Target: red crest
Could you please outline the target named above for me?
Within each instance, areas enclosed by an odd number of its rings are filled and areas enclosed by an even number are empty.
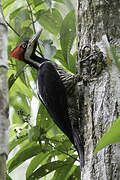
[[[21,44],[23,43],[20,43],[20,45],[16,47],[12,52],[11,50],[10,57],[11,57],[21,61],[24,61],[23,56],[24,50],[25,49],[21,48]]]

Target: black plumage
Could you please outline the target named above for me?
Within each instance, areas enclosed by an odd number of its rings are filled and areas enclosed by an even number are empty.
[[[35,53],[37,45],[37,41],[40,35],[39,31],[33,38],[32,40],[26,41],[22,43],[15,49],[10,53],[10,56],[26,63],[33,67],[37,70],[37,83],[38,95],[40,99],[46,108],[50,115],[53,120],[57,125],[68,137],[75,147],[77,149],[80,161],[81,167],[83,167],[84,163],[84,157],[83,144],[80,136],[78,120],[79,116],[79,112],[77,100],[78,98],[77,83],[80,79],[80,78],[79,74],[75,75],[72,75],[68,73],[56,63],[44,58],[39,57]]]
[[[54,121],[63,132],[69,137],[70,141],[74,144],[74,140],[73,139],[71,123],[70,122],[68,112],[67,101],[66,97],[65,88],[55,68],[51,62],[46,62],[42,63],[38,70],[37,78],[38,94],[40,98],[50,115]]]

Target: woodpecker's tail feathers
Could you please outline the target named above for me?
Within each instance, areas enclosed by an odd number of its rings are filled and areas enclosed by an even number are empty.
[[[80,164],[81,168],[84,167],[84,147],[81,141],[80,140],[79,135],[77,131],[74,131],[74,135],[73,133],[74,137],[74,143],[75,147],[77,150],[79,156]]]
[[[81,169],[84,165],[84,147],[82,141],[80,137],[80,132],[79,134],[77,119],[75,118],[71,118],[72,133],[73,135],[74,145],[78,153],[81,167]]]

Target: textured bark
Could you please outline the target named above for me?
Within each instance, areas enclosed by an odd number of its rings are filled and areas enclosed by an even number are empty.
[[[8,153],[8,140],[9,132],[8,127],[9,129],[8,112],[8,95],[7,78],[7,28],[3,18],[1,6],[1,0],[0,2],[0,178],[1,180],[5,180],[6,178],[6,160]]]
[[[81,129],[83,133],[84,145],[84,151],[85,165],[81,172],[81,180],[120,180],[120,144],[112,145],[105,148],[99,152],[95,156],[93,153],[98,141],[110,126],[115,119],[120,115],[120,75],[117,68],[113,62],[110,66],[106,57],[105,48],[101,47],[103,37],[105,37],[110,44],[115,45],[119,45],[120,33],[120,1],[108,0],[78,0],[78,8],[77,21],[78,25],[77,29],[78,33],[78,65],[77,69],[83,78],[83,81],[79,84],[80,100],[80,119]],[[117,51],[117,46],[115,46],[115,47]]]
[[[6,156],[7,155],[3,154],[1,155],[0,156],[0,179],[2,180],[6,180]]]

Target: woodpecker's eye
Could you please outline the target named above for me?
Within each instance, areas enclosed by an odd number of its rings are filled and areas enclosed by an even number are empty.
[[[24,50],[27,46],[27,44],[22,44],[21,48],[22,47]]]

